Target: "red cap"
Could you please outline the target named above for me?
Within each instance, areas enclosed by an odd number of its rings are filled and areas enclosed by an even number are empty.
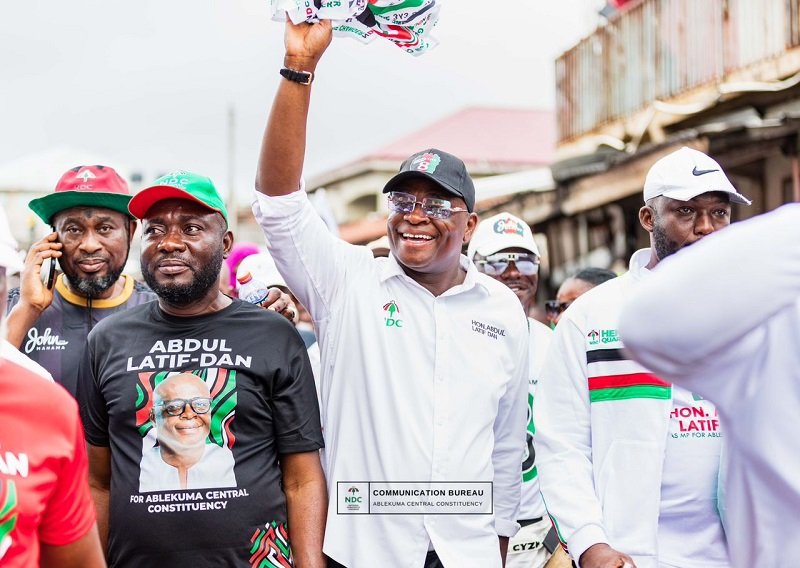
[[[62,176],[56,185],[55,192],[31,201],[28,206],[46,223],[50,224],[53,215],[65,209],[78,206],[90,206],[107,208],[129,215],[128,204],[132,196],[129,191],[127,182],[111,167],[99,165],[91,166],[78,166],[71,169]]]
[[[112,167],[98,165],[80,166],[71,169],[62,176],[56,185],[55,192],[72,191],[82,191],[129,195],[128,184],[117,173]]]

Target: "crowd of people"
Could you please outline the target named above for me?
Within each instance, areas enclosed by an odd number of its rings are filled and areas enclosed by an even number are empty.
[[[6,220],[0,217],[0,297],[6,299],[5,273],[20,270],[20,287],[9,291],[0,377],[0,566],[141,567],[187,562],[193,566],[314,567],[708,568],[789,567],[800,561],[795,516],[800,507],[796,422],[800,320],[800,206],[792,205],[729,229],[733,206],[748,205],[713,158],[685,147],[656,161],[644,181],[639,221],[651,244],[633,255],[626,274],[585,267],[566,279],[546,308],[548,326],[534,319],[542,255],[528,223],[506,211],[479,221],[473,182],[462,159],[434,147],[412,154],[383,188],[389,208],[386,239],[369,247],[350,245],[333,235],[311,205],[302,181],[312,78],[331,40],[331,23],[287,24],[283,75],[263,137],[252,207],[269,251],[235,246],[224,201],[209,178],[189,171],[171,171],[132,196],[126,182],[107,165],[78,166],[66,172],[49,195],[31,201],[30,207],[53,231],[32,246],[21,264]],[[247,274],[272,287],[258,306],[235,297],[235,282]],[[381,496],[420,498],[412,508],[375,513],[371,497],[376,486]],[[136,230],[140,229],[142,283],[123,272]],[[437,495],[461,495],[463,500],[435,501]]]

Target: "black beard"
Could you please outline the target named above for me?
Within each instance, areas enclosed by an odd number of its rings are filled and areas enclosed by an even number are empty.
[[[176,284],[162,284],[157,281],[153,273],[147,270],[143,261],[141,264],[141,271],[145,281],[152,291],[161,299],[167,303],[176,306],[184,307],[189,305],[205,296],[212,287],[218,286],[219,276],[223,260],[223,251],[219,248],[206,266],[198,268],[188,266],[193,275],[192,283],[186,285]]]
[[[657,223],[653,227],[653,246],[656,252],[657,258],[661,261],[675,253],[682,248],[678,243],[668,238],[664,230]]]
[[[85,277],[81,278],[74,274],[70,274],[64,271],[64,275],[72,289],[78,292],[86,298],[95,299],[99,297],[114,286],[114,285],[120,277],[124,268],[125,261],[119,267],[111,270],[107,275],[98,277]]]

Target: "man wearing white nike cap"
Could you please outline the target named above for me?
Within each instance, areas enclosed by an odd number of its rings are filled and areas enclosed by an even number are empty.
[[[730,564],[726,548],[726,539],[717,507],[717,486],[722,431],[713,404],[667,382],[627,357],[618,329],[619,316],[628,299],[646,278],[659,278],[649,273],[661,260],[730,224],[731,202],[750,203],[737,192],[715,161],[697,150],[683,148],[658,160],[650,169],[644,185],[645,204],[639,211],[639,221],[650,234],[651,248],[637,251],[631,259],[629,272],[592,289],[575,300],[559,319],[537,388],[534,411],[538,468],[541,490],[549,512],[573,559],[583,568],[619,568],[627,563],[638,568],[728,568]]]
[[[657,278],[645,283],[627,305],[621,317],[620,329],[632,338],[626,343],[633,357],[659,371],[666,378],[711,398],[719,409],[727,436],[724,466],[724,518],[732,564],[738,568],[764,567],[794,568],[800,559],[800,516],[800,436],[800,343],[798,337],[800,318],[800,203],[794,203],[739,224],[662,264]],[[699,318],[697,306],[710,306]],[[650,323],[653,319],[664,323],[656,327]]]

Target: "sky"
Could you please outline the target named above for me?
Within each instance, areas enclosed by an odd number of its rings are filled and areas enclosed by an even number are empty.
[[[210,175],[224,193],[233,185],[239,202],[249,200],[261,136],[283,61],[283,25],[270,20],[269,0],[70,0],[28,0],[5,6],[0,33],[0,164],[57,146],[69,146],[113,159],[150,180],[169,170],[188,169]],[[436,33],[441,45],[417,58],[380,39],[366,46],[348,38],[336,38],[319,65],[313,89],[306,163],[306,175],[314,175],[356,160],[376,148],[470,105],[518,108],[553,108],[555,104],[554,59],[590,32],[598,20],[596,0],[444,0]],[[233,109],[235,129],[229,131],[229,109]]]

